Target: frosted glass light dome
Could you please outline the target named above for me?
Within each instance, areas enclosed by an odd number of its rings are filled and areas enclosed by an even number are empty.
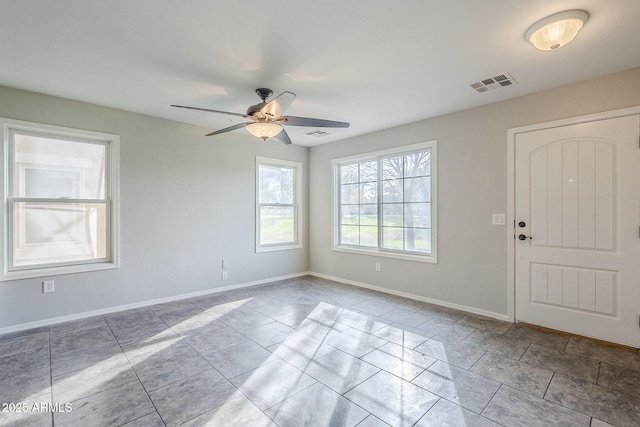
[[[258,122],[254,123],[251,123],[246,126],[247,130],[253,135],[264,140],[272,137],[276,135],[282,131],[282,127],[278,124],[267,122]]]
[[[566,45],[574,39],[579,31],[587,21],[589,17],[587,11],[577,10],[571,10],[554,14],[543,19],[537,22],[529,28],[525,34],[525,38],[534,45],[537,49],[545,51],[554,50]]]

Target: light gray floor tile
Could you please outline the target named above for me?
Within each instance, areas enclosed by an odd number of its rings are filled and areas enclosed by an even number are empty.
[[[463,311],[448,307],[431,304],[427,306],[420,309],[420,311],[429,316],[434,316],[448,321],[455,322],[459,320],[464,317],[467,313]]]
[[[607,388],[623,392],[640,398],[640,371],[623,368],[619,366],[606,363],[602,363],[601,366],[598,378],[598,384]]]
[[[102,327],[107,326],[107,322],[103,316],[97,316],[89,318],[83,319],[57,324],[50,326],[50,338],[54,339],[64,335],[98,327]]]
[[[55,377],[70,372],[84,369],[109,358],[116,355],[122,354],[122,350],[119,344],[115,341],[106,341],[95,345],[61,353],[55,353],[51,355],[51,374]]]
[[[535,366],[500,355],[488,352],[471,368],[471,372],[477,373],[486,377],[503,383],[536,396],[543,397],[553,375],[553,371]]]
[[[249,341],[211,354],[204,357],[223,375],[229,379],[255,369],[265,364],[275,361],[278,358],[270,352],[254,342]]]
[[[40,327],[12,332],[0,335],[0,344],[7,341],[13,340],[17,338],[23,338],[28,336],[37,335],[49,331],[49,325]]]
[[[469,313],[461,319],[456,323],[468,326],[478,329],[486,330],[498,334],[504,334],[512,325],[512,323],[475,314]]]
[[[298,327],[313,311],[316,306],[315,304],[288,305],[283,308],[281,303],[277,312],[269,315],[269,317],[281,323],[294,328]]]
[[[286,340],[291,335],[296,331],[292,328],[274,320],[273,322],[251,329],[243,331],[243,334],[247,337],[264,347],[268,347]]]
[[[49,334],[48,330],[43,330],[39,332],[31,334],[23,333],[12,339],[8,339],[0,341],[0,357],[5,357],[33,350],[42,347],[49,346]]]
[[[368,412],[359,407],[329,388],[320,383],[316,383],[266,411],[269,416],[281,427],[318,426],[352,427],[356,425],[368,416]]]
[[[537,427],[560,426],[582,426],[586,427],[590,425],[590,417],[583,414],[566,408],[506,386],[502,386],[485,410],[482,415],[504,426],[526,426]]]
[[[177,334],[159,318],[155,319],[155,320],[139,324],[134,323],[125,328],[112,328],[115,336],[119,344],[123,347],[135,347],[141,344],[147,345],[153,343],[164,340],[168,338],[173,338],[177,337]]]
[[[52,403],[50,394],[46,394],[35,397],[26,398],[18,402],[6,402],[9,403],[20,403],[20,409],[15,409],[11,412],[8,407],[7,410],[0,413],[0,426],[21,427],[48,427],[53,425],[53,420],[52,413],[46,410],[47,406]],[[45,408],[42,411],[36,408]],[[0,405],[5,402],[0,401]]]
[[[168,426],[175,426],[197,417],[231,400],[240,396],[236,388],[214,369],[209,370],[149,392],[150,397],[158,412]]]
[[[484,417],[455,404],[444,399],[440,399],[414,427],[441,427],[450,426],[473,427],[500,427],[498,424]]]
[[[626,348],[613,344],[609,344],[578,337],[571,337],[565,351],[587,357],[612,364],[621,366],[638,371],[640,371],[640,355],[637,350]]]
[[[303,390],[317,381],[296,368],[283,361],[275,361],[231,379],[231,382],[260,409],[264,410]]]
[[[5,377],[0,375],[0,405],[8,403],[15,403],[24,401],[25,399],[37,397],[44,395],[51,396],[51,375],[49,367],[44,369],[32,370],[31,369],[25,370],[14,376]],[[2,412],[3,407],[0,407],[0,415]]]
[[[422,330],[398,324],[394,324],[378,330],[371,334],[377,337],[384,339],[407,348],[412,349],[427,341],[432,335]]]
[[[532,343],[562,351],[564,350],[569,340],[569,335],[564,333],[549,330],[521,323],[517,323],[512,325],[508,331],[504,333],[504,336]]]
[[[80,330],[74,333],[59,336],[51,340],[50,346],[52,354],[66,352],[96,345],[97,344],[105,342],[112,342],[116,340],[111,330],[107,325],[97,327],[84,330]]]
[[[342,324],[367,333],[373,333],[393,323],[391,320],[365,313],[357,313],[355,314],[349,313],[344,317],[339,317],[338,322]]]
[[[248,399],[244,396],[240,396],[221,405],[216,408],[201,415],[181,425],[183,427],[200,427],[204,426],[213,427],[277,427],[277,425]]]
[[[148,307],[144,307],[110,314],[104,316],[111,328],[115,330],[120,329],[126,329],[134,325],[139,325],[156,322],[160,318]]]
[[[463,341],[467,344],[477,345],[491,352],[504,355],[513,359],[520,359],[530,345],[529,342],[523,341],[486,331],[476,330]]]
[[[381,371],[347,393],[345,397],[371,413],[383,421],[394,427],[412,426],[439,400],[437,396],[415,385],[386,372]]]
[[[416,310],[412,310],[404,308],[398,308],[393,310],[382,315],[383,318],[390,320],[395,323],[410,327],[416,327],[421,324],[431,319],[432,316],[420,312]]]
[[[344,332],[340,332],[334,331],[330,332],[324,340],[324,342],[349,354],[355,357],[360,357],[380,347],[388,342],[385,340],[358,330],[351,329]]]
[[[184,311],[196,309],[199,311],[203,311],[198,307],[197,307],[189,300],[184,299],[182,300],[172,301],[170,302],[158,304],[151,306],[150,309],[157,315],[161,317],[166,314],[177,311]]]
[[[307,374],[337,392],[342,394],[359,384],[379,371],[379,368],[343,352],[339,350],[337,350],[321,358],[312,361],[302,370]]]
[[[167,340],[162,343],[135,349],[127,352],[126,354],[135,371],[146,390],[150,391],[210,369],[210,364],[198,353],[184,341],[179,338],[172,340]]]
[[[214,317],[205,312],[194,304],[188,304],[174,310],[166,311],[159,314],[160,319],[173,329],[176,332],[181,334],[216,321]]]
[[[129,382],[138,380],[126,357],[122,354],[112,356],[83,369],[66,373],[59,376],[53,377],[53,397],[55,401],[62,402],[69,402],[77,400]]]
[[[357,425],[357,427],[390,427],[389,425],[378,418],[372,415],[367,416],[362,422]]]
[[[112,426],[121,425],[140,418],[155,411],[147,394],[138,381],[132,381],[117,387],[109,389],[82,399],[72,402],[72,411],[66,412],[54,413],[54,420],[56,427],[74,426]]]
[[[228,348],[248,341],[250,340],[240,333],[229,327],[219,324],[201,328],[194,332],[186,335],[186,341],[201,354],[208,354]]]
[[[527,350],[520,360],[531,365],[537,366],[590,382],[595,383],[597,380],[600,363],[592,359],[571,354],[535,344],[532,344]]]
[[[436,359],[418,352],[393,343],[388,343],[381,347],[362,357],[363,360],[377,367],[408,381],[412,380],[420,374],[431,365],[436,362]]]
[[[268,347],[268,350],[278,357],[286,361],[292,365],[301,368],[309,364],[312,360],[320,358],[327,354],[336,350],[335,348],[316,339],[303,334],[294,334],[287,340],[281,343]]]
[[[618,426],[637,426],[640,419],[640,399],[634,396],[559,374],[555,374],[553,379],[545,396],[546,400],[556,403]]]
[[[447,364],[439,360],[414,380],[413,383],[437,395],[445,398],[451,401],[475,412],[480,413],[486,406],[499,388],[500,383],[452,365]]]
[[[368,300],[354,304],[352,307],[357,310],[366,313],[376,316],[381,316],[397,308],[398,307],[394,305],[383,301],[372,299],[373,300]]]
[[[21,353],[13,354],[8,356],[0,357],[0,377],[9,377],[19,375],[29,370],[38,370],[46,368],[50,370],[50,352],[49,347],[39,347],[39,348]]]
[[[232,311],[221,317],[218,320],[238,331],[244,331],[274,322],[271,318],[248,308],[243,307]]]
[[[435,317],[419,325],[417,329],[423,330],[426,334],[439,341],[446,342],[457,342],[462,340],[467,337],[475,331],[474,328],[436,317]]]
[[[121,427],[165,427],[164,423],[156,411],[147,415],[135,420],[128,422]]]
[[[447,363],[455,365],[464,369],[468,369],[480,359],[486,352],[485,348],[476,344],[464,342],[443,342],[436,339],[431,339],[413,349],[414,350],[443,361]]]

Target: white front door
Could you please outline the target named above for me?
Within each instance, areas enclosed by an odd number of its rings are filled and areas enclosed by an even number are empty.
[[[639,137],[640,129],[640,116],[635,115],[534,131],[517,134],[515,141],[515,261],[516,320],[635,347],[640,346],[640,161]]]

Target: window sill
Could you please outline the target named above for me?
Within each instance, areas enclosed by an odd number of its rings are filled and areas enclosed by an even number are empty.
[[[4,272],[0,277],[0,281],[7,281],[34,278],[40,278],[70,274],[107,270],[119,268],[119,265],[112,262],[104,262],[102,263],[72,265],[66,266],[44,267]]]
[[[338,252],[352,253],[372,256],[390,258],[418,262],[437,264],[437,259],[435,255],[415,255],[411,254],[390,252],[373,249],[365,249],[342,246],[336,246],[331,250]]]
[[[284,244],[284,245],[262,246],[260,246],[256,247],[256,253],[279,251],[287,250],[300,249],[303,247],[302,244]]]

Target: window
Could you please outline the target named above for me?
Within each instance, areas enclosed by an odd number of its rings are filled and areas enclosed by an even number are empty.
[[[300,239],[301,223],[299,213],[300,199],[301,163],[257,157],[256,164],[256,174],[257,178],[256,187],[256,251],[259,252],[297,248],[302,247]]]
[[[4,131],[5,157],[4,161],[5,199],[4,219],[2,280],[46,276],[96,270],[117,267],[117,167],[118,136],[4,119],[0,119]]]
[[[339,250],[367,252],[382,256],[410,259],[436,263],[436,217],[435,213],[436,165],[436,140],[424,143],[347,158],[333,160],[334,179],[334,249]]]

